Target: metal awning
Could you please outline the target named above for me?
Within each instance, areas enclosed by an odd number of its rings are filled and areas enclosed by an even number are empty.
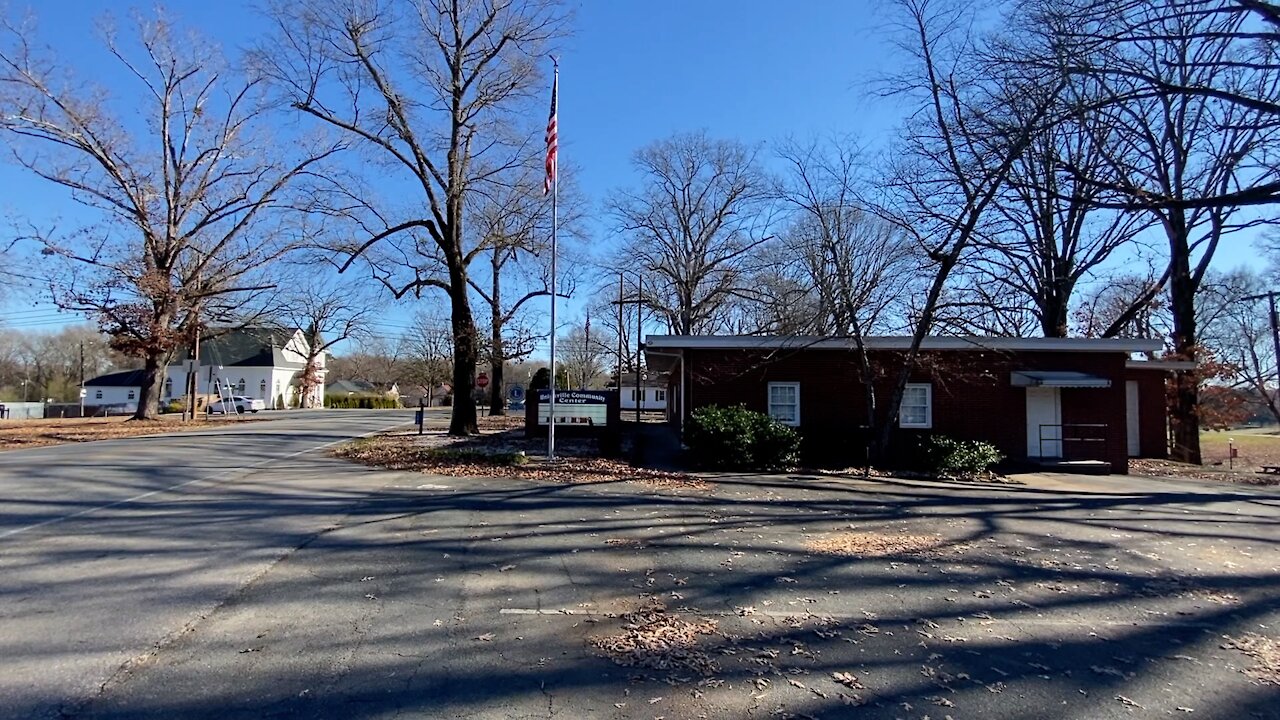
[[[1046,387],[1069,388],[1110,388],[1111,380],[1086,373],[1073,371],[1038,371],[1025,370],[1011,372],[1011,384],[1016,387]]]

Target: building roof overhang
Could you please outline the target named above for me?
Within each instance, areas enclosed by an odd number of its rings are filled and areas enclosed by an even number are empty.
[[[1160,340],[1124,338],[1033,338],[929,336],[921,342],[921,350],[1035,352],[1151,353],[1162,349]],[[646,349],[651,352],[697,349],[752,350],[852,349],[856,347],[855,339],[846,337],[786,336],[691,336],[651,335],[646,338]],[[864,347],[877,350],[909,350],[913,338],[903,336],[876,336],[863,338]]]
[[[1011,372],[1011,384],[1015,387],[1079,388],[1110,388],[1111,380],[1082,372],[1070,371],[1040,371],[1023,370]]]

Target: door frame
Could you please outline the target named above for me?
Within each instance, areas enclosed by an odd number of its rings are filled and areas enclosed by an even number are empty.
[[[1026,387],[1026,417],[1027,457],[1032,458],[1063,458],[1061,389],[1056,387],[1037,387]],[[1051,407],[1051,423],[1032,422],[1039,418],[1040,413]],[[1040,428],[1041,424],[1058,426],[1056,432],[1048,431],[1042,443]],[[1057,453],[1053,453],[1056,444]]]

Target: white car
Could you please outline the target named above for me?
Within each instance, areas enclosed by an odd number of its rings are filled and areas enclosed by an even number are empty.
[[[233,396],[228,398],[212,400],[209,404],[208,413],[215,414],[234,412],[242,414],[247,412],[256,413],[267,408],[264,400],[245,396]]]

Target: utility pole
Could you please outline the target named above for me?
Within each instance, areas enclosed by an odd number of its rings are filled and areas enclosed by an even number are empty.
[[[643,300],[642,277],[637,276],[637,325],[635,375],[636,399],[635,420],[637,424],[637,446],[640,431],[642,396],[641,385],[641,356],[643,343],[642,336],[643,306]]]
[[[85,356],[84,341],[79,341],[79,356],[80,378],[79,388],[80,404],[80,417],[83,418],[85,409]]]
[[[188,385],[189,393],[187,407],[187,419],[194,422],[196,416],[196,400],[198,393],[198,376],[200,341],[200,327],[197,322],[194,333],[193,346],[190,369],[188,373]]]
[[[1269,316],[1275,355],[1277,382],[1276,396],[1280,396],[1280,316],[1277,312],[1277,298],[1280,294],[1277,290],[1246,297],[1241,301],[1255,301],[1267,298],[1269,305]],[[1273,397],[1273,404],[1278,401]]]
[[[623,364],[623,338],[625,326],[624,315],[624,274],[619,272],[618,318],[617,369],[617,379],[616,384],[619,394],[619,400],[621,399]]]

